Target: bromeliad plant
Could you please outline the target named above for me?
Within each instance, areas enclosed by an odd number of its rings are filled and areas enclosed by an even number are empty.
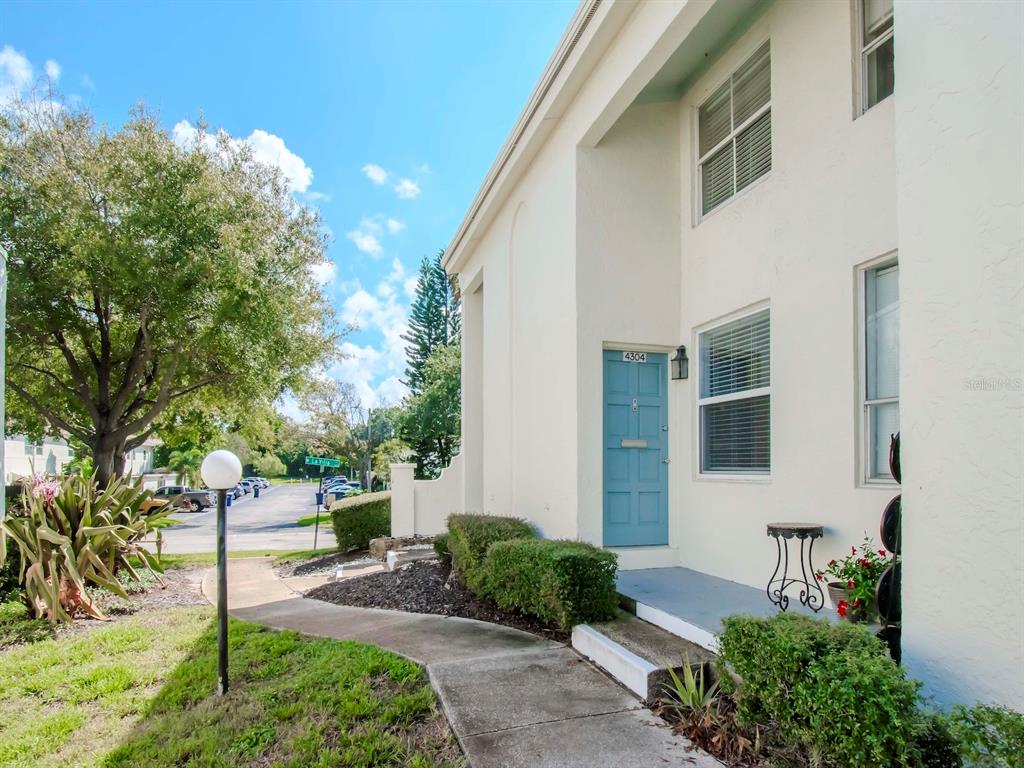
[[[37,616],[44,616],[53,624],[69,621],[79,613],[99,619],[106,618],[89,597],[87,586],[101,587],[118,596],[128,598],[117,577],[122,569],[138,581],[138,574],[129,559],[135,558],[153,573],[162,572],[158,559],[142,546],[142,539],[170,512],[169,505],[147,514],[140,512],[140,505],[149,495],[139,484],[131,485],[119,478],[113,479],[105,490],[98,489],[94,477],[73,475],[61,481],[34,478],[22,494],[22,509],[3,520],[0,526],[0,566],[6,552],[6,537],[13,541],[20,556],[19,582],[24,586],[26,597]]]
[[[892,557],[883,549],[878,549],[870,537],[866,537],[859,549],[851,546],[851,554],[839,560],[830,560],[826,568],[816,572],[817,581],[822,581],[830,577],[829,584],[845,589],[847,598],[838,602],[837,611],[842,618],[853,612],[870,613],[873,609],[877,585],[880,578],[892,561]]]

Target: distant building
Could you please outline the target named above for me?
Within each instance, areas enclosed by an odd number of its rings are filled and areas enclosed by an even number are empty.
[[[62,438],[47,437],[37,440],[25,435],[13,435],[5,437],[3,470],[4,482],[8,484],[18,479],[35,474],[58,476],[66,474],[68,463],[74,459],[74,449]],[[127,452],[125,458],[125,472],[133,477],[152,473],[154,452],[162,442],[156,438],[150,438],[139,447]]]

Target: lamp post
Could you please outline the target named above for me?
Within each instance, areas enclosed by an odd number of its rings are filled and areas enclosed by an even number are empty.
[[[226,450],[216,450],[205,456],[201,466],[201,475],[205,485],[217,492],[217,609],[218,667],[218,694],[225,695],[228,688],[227,599],[226,546],[226,489],[233,488],[242,476],[242,466],[237,456]]]

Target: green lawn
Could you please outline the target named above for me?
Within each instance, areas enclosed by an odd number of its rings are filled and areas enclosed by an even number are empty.
[[[227,553],[229,559],[259,557],[275,557],[275,563],[281,563],[309,559],[316,556],[337,552],[335,548],[320,548],[316,550],[275,550],[271,549],[231,551]],[[160,561],[164,568],[169,568],[187,566],[212,566],[216,564],[216,552],[211,552],[201,553],[176,554],[162,553]]]
[[[0,766],[49,768],[202,766],[208,768],[235,766],[295,768],[338,766],[408,766],[412,768],[463,764],[453,740],[437,716],[434,695],[420,666],[384,650],[359,643],[315,639],[232,620],[230,631],[230,689],[227,697],[216,696],[216,644],[212,609],[203,606],[142,614],[87,633],[45,640],[0,653]]]
[[[300,517],[296,523],[298,527],[313,527],[316,523],[316,513]],[[331,517],[330,512],[325,511],[320,513],[319,517],[321,526],[331,526]]]

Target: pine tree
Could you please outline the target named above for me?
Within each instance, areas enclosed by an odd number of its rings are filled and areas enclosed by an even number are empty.
[[[424,373],[427,360],[436,349],[459,341],[461,328],[460,300],[455,282],[447,274],[442,266],[443,248],[434,258],[424,257],[420,266],[416,294],[410,309],[409,332],[401,337],[410,344],[406,349],[407,356],[406,383],[412,395],[418,395],[424,388]]]

